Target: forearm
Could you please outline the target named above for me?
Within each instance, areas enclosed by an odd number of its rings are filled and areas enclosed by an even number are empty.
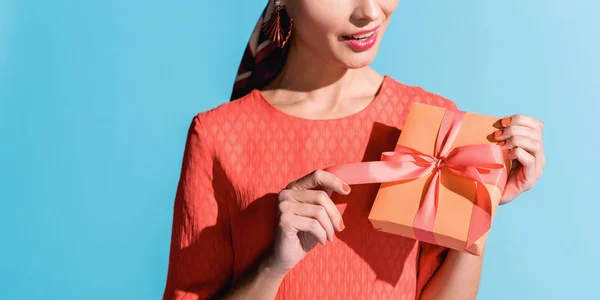
[[[434,299],[438,300],[451,299],[476,299],[478,289],[481,275],[483,260],[483,256],[478,256],[454,250],[450,250],[445,260],[434,276],[427,284],[419,300],[427,300]]]
[[[274,299],[278,291],[280,285],[285,275],[271,268],[268,259],[263,259],[230,289],[226,293],[221,299]]]

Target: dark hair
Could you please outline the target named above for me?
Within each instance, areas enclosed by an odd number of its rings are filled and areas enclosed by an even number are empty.
[[[281,48],[271,41],[262,29],[262,25],[273,17],[274,6],[270,0],[262,13],[251,35],[246,47],[239,66],[235,80],[232,93],[230,100],[238,99],[248,94],[254,89],[262,89],[272,80],[277,76],[283,67],[287,58],[290,42]],[[290,20],[284,9],[279,16],[283,19]]]

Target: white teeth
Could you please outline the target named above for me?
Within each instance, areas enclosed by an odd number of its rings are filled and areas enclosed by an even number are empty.
[[[372,32],[368,33],[359,35],[351,36],[351,38],[356,39],[365,39],[373,35],[374,33],[375,32]]]

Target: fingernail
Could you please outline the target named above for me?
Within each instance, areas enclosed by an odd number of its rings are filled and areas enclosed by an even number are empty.
[[[504,149],[503,152],[504,155],[508,154],[510,151],[510,149]]]
[[[507,143],[505,141],[501,141],[496,144],[501,147],[505,145]]]
[[[503,126],[507,126],[511,123],[512,119],[511,117],[508,117],[501,120],[501,125]]]
[[[345,229],[345,225],[344,224],[343,219],[341,219],[339,225],[340,231],[343,231]]]
[[[349,193],[351,190],[350,186],[345,183],[342,186],[342,188],[345,193]]]
[[[501,136],[503,132],[502,130],[499,130],[494,132],[494,137],[497,138]]]

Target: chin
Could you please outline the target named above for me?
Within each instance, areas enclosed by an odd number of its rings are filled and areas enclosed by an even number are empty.
[[[375,58],[378,50],[374,47],[368,51],[357,53],[353,51],[345,51],[344,55],[338,56],[340,63],[349,69],[357,69],[362,68],[368,66],[372,63]]]

